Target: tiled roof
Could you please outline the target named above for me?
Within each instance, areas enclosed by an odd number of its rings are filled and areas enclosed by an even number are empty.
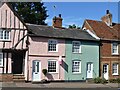
[[[27,24],[28,30],[29,30],[29,34],[30,36],[41,37],[50,37],[55,38],[70,39],[75,39],[90,40],[97,40],[89,34],[88,33],[88,32],[83,30],[77,29],[67,29],[53,28],[52,26],[48,26],[40,25]]]
[[[112,23],[112,26],[109,26],[105,23],[101,21],[92,20],[88,20],[88,18],[86,21],[94,32],[97,36],[101,38],[112,39],[116,39],[120,38],[120,24],[114,23]]]

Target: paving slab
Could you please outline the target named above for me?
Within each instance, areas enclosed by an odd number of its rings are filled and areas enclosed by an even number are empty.
[[[29,87],[34,88],[32,87],[39,88],[116,88],[117,87],[118,89],[119,85],[117,83],[113,83],[101,84],[87,83],[81,83],[77,82],[79,83],[71,82],[72,83],[68,82],[70,83],[65,82],[59,83],[60,82],[56,83],[54,83],[50,82],[52,83],[43,84],[37,83],[39,84],[32,84],[31,82],[27,83],[22,82],[24,83],[20,82],[19,83],[13,82],[3,82],[2,85],[2,87],[27,87],[31,88]]]

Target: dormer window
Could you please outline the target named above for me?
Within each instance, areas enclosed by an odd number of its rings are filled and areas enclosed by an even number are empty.
[[[10,40],[10,31],[6,30],[4,30],[0,29],[0,40]]]

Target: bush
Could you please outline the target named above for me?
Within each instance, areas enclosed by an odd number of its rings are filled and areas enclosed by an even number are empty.
[[[102,79],[99,77],[95,78],[94,79],[94,83],[103,83],[101,84],[107,83],[107,80],[104,78]]]
[[[47,71],[47,69],[43,69],[42,72],[46,77]]]
[[[117,83],[120,83],[120,78],[115,79],[117,80]]]
[[[102,80],[101,78],[101,83],[104,84],[104,83],[108,83],[106,79],[104,77]]]
[[[109,82],[112,83],[117,83],[117,80],[115,79],[110,79]]]
[[[112,83],[120,83],[120,78],[116,78],[118,79],[110,79],[109,82]]]
[[[98,78],[94,78],[94,83],[101,83],[101,81],[100,77],[96,77]]]

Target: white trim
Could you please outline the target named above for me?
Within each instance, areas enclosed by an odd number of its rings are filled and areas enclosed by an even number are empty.
[[[48,42],[48,52],[58,52],[58,40],[54,39],[49,39]],[[56,51],[49,51],[49,41],[56,41]]]
[[[3,67],[3,53],[0,52],[0,55],[2,55],[1,62],[0,68],[1,67]]]
[[[81,74],[81,60],[76,60],[72,60],[72,73],[75,74]],[[80,62],[79,67],[79,72],[73,72],[73,62],[75,61],[76,62]]]
[[[118,63],[113,63],[112,66],[112,75],[119,75],[118,70]],[[117,64],[117,73],[113,73],[113,64]]]
[[[112,55],[119,55],[118,48],[118,43],[114,42],[111,44],[111,51]],[[117,53],[113,53],[113,44],[117,44]]]
[[[90,35],[96,39],[100,40],[100,39],[97,35],[93,34],[90,30],[86,30]]]
[[[3,37],[2,35],[3,39],[0,39],[2,41],[10,41],[10,39],[11,35],[10,37],[11,33],[10,35],[11,32],[7,30],[4,30],[0,29],[0,31],[3,31]],[[5,37],[4,38],[5,35],[5,31],[8,31],[9,33],[9,35],[8,39],[4,39]]]
[[[55,59],[48,59],[48,61],[55,61],[56,63],[56,72],[49,72],[47,73],[54,74],[59,72],[58,69],[59,71],[59,66],[57,65],[59,65],[57,60]]]
[[[79,41],[72,41],[72,53],[81,53],[81,42]],[[73,52],[73,43],[75,42],[79,43],[79,52]]]

